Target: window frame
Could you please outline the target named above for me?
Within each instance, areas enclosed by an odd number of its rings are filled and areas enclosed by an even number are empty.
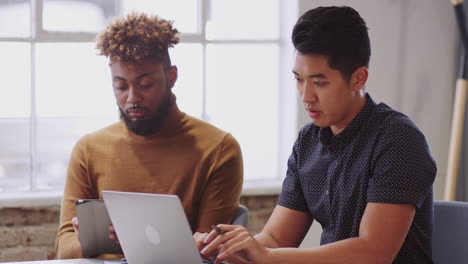
[[[298,130],[297,115],[300,108],[295,90],[295,85],[290,73],[294,54],[289,38],[291,30],[298,14],[298,1],[279,0],[279,23],[280,27],[278,39],[261,39],[211,40],[207,39],[205,34],[211,0],[197,0],[199,5],[198,33],[181,33],[181,43],[196,43],[202,45],[202,92],[203,90],[201,119],[210,122],[209,117],[206,112],[206,94],[207,72],[206,61],[207,46],[211,44],[274,44],[279,46],[278,90],[277,115],[278,119],[277,158],[276,170],[277,174],[268,179],[252,180],[244,177],[244,192],[251,194],[256,193],[279,193],[281,183],[286,173],[287,161]],[[37,187],[39,157],[37,148],[38,144],[37,140],[36,85],[36,44],[47,42],[94,42],[96,33],[76,32],[53,32],[44,30],[42,24],[44,0],[29,0],[30,8],[30,37],[0,37],[0,42],[24,42],[30,44],[30,70],[31,74],[30,83],[30,116],[25,118],[29,120],[29,143],[30,153],[29,188],[28,192],[42,191]],[[121,0],[114,0],[115,15],[122,15]],[[102,0],[87,0],[91,2],[99,2]],[[46,191],[54,194],[57,190]]]

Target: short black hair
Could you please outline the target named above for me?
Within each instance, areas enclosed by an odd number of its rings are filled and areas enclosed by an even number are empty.
[[[329,7],[319,7],[308,11],[301,16],[294,27],[292,34],[292,41],[294,46],[297,51],[303,54],[311,54],[324,55],[328,57],[330,67],[339,71],[348,81],[353,72],[362,66],[369,67],[370,53],[371,55],[370,42],[368,32],[368,27],[357,11],[350,7],[342,6],[343,7],[331,6]]]

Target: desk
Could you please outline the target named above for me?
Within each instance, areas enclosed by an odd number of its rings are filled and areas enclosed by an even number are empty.
[[[99,259],[64,259],[62,260],[46,260],[36,261],[16,262],[1,262],[1,264],[104,264],[105,260]],[[110,261],[106,261],[108,263],[113,263]]]

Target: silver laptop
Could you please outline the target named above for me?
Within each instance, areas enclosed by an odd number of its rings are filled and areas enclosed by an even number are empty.
[[[128,264],[199,264],[203,263],[193,238],[192,233],[181,203],[178,197],[174,195],[168,195],[124,192],[110,191],[103,191],[102,194],[109,214],[116,231],[120,243]]]

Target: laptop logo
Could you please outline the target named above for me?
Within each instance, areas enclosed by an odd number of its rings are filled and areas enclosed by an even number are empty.
[[[158,230],[151,225],[147,225],[145,229],[145,234],[147,239],[154,245],[159,245],[161,241],[160,234]]]

